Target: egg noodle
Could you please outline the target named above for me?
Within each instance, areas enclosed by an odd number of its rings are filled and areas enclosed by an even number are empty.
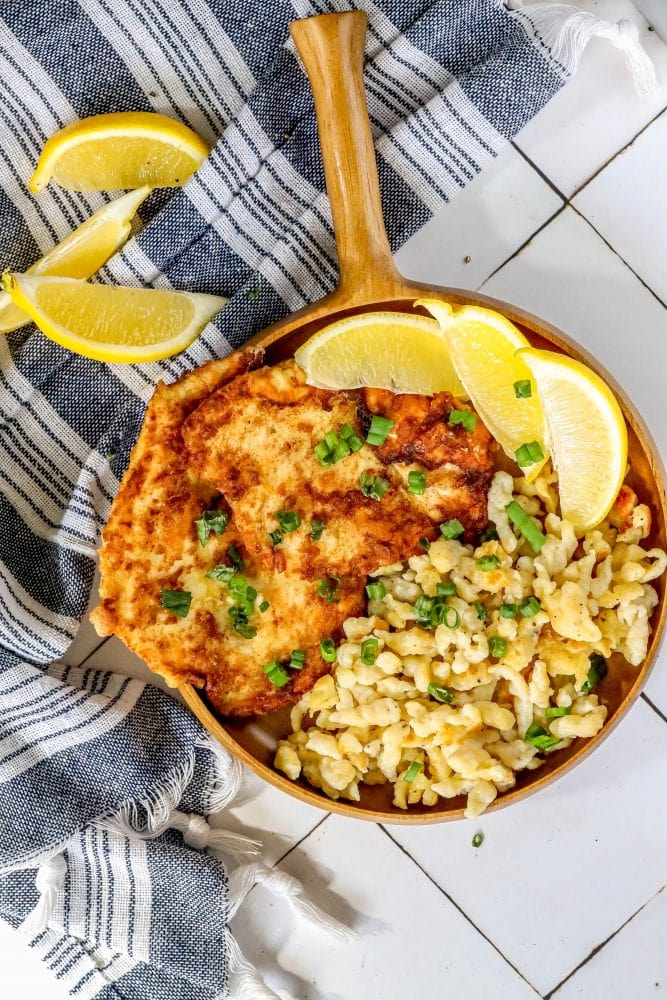
[[[493,530],[476,546],[442,536],[422,554],[372,573],[367,617],[347,618],[332,673],[320,679],[291,710],[292,733],[278,745],[274,765],[295,781],[301,776],[332,799],[360,800],[360,785],[393,783],[393,804],[403,810],[416,803],[435,805],[439,799],[467,795],[466,817],[473,818],[516,782],[517,771],[539,768],[547,754],[568,746],[574,739],[594,737],[604,725],[607,710],[595,688],[607,672],[606,660],[617,652],[637,667],[647,655],[651,613],[659,598],[651,583],[667,568],[667,553],[641,544],[649,535],[652,515],[625,485],[605,522],[578,538],[571,524],[558,515],[557,477],[548,464],[533,483],[497,471],[489,494],[488,513]],[[539,555],[514,528],[505,508],[515,500],[545,536]]]

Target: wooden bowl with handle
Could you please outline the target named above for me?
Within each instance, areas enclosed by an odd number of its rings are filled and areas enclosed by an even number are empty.
[[[250,342],[264,347],[269,365],[291,357],[296,349],[320,328],[346,315],[369,310],[412,311],[414,300],[426,294],[454,303],[475,303],[497,310],[519,326],[534,346],[560,351],[588,364],[614,389],[627,423],[632,470],[629,482],[643,502],[649,503],[653,516],[651,544],[666,547],[665,473],[648,430],[628,398],[602,366],[562,332],[517,307],[474,292],[406,281],[395,268],[384,225],[376,164],[363,86],[363,62],[366,16],[361,10],[313,17],[291,23],[290,31],[311,82],[339,258],[339,284],[331,294],[266,328]],[[304,781],[294,782],[272,768],[276,743],[291,731],[288,710],[252,720],[216,717],[199,691],[186,684],[180,691],[191,710],[222,745],[271,784],[304,802],[355,818],[392,823],[422,824],[462,818],[465,798],[442,799],[433,807],[417,805],[404,812],[392,805],[393,785],[362,786],[361,802],[332,801]],[[639,694],[657,654],[665,618],[665,583],[658,579],[659,603],[652,615],[652,632],[646,661],[635,668],[617,654],[611,659],[609,673],[598,691],[608,710],[607,722],[596,738],[575,740],[568,748],[550,753],[540,770],[519,772],[515,788],[497,798],[491,809],[508,805],[554,781],[593,751],[618,723]]]

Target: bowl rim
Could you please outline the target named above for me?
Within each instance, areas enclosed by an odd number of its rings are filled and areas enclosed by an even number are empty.
[[[406,285],[399,299],[343,309],[341,314],[393,307],[399,309],[425,293],[455,304],[477,304],[493,309],[587,365],[604,378],[620,401],[625,420],[630,423],[648,458],[656,493],[651,502],[660,508],[663,520],[667,524],[666,473],[658,448],[640,413],[616,380],[597,359],[576,341],[539,317],[510,303],[477,292],[439,286]],[[322,792],[292,779],[260,761],[241,745],[212,711],[197,689],[188,684],[179,688],[184,701],[211,735],[227,750],[267,782],[292,797],[326,812],[336,813],[359,820],[395,825],[428,825],[464,819],[464,807],[439,811],[437,806],[427,807],[429,812],[404,811],[382,811],[343,799],[331,800]],[[652,617],[649,647],[632,686],[617,708],[612,719],[593,737],[581,741],[581,745],[559,765],[547,773],[536,770],[534,781],[500,794],[485,810],[484,815],[500,810],[537,793],[561,778],[593,753],[617,727],[639,696],[657,660],[664,638],[664,629],[667,618],[667,590]],[[253,337],[248,345],[269,347],[296,333],[302,324],[289,324],[285,330],[279,321]],[[319,314],[316,321],[332,322],[340,316]],[[304,309],[304,326],[313,317]]]

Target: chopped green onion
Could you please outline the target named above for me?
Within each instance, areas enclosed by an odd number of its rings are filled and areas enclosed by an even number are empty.
[[[386,589],[384,583],[381,581],[375,581],[365,586],[366,592],[369,599],[374,600],[381,600],[386,594]]]
[[[367,472],[363,472],[360,478],[360,488],[363,495],[371,498],[380,501],[386,492],[389,486],[389,481],[379,476],[375,476]]]
[[[320,640],[320,652],[323,660],[328,663],[333,663],[336,659],[336,646],[333,638],[329,637]]]
[[[479,537],[479,544],[482,544],[487,541],[493,540],[497,540],[499,536],[494,523],[490,522],[481,533]]]
[[[594,689],[607,675],[608,669],[605,658],[600,653],[592,653],[589,657],[591,665],[588,671],[587,678],[581,689],[582,693],[587,693]]]
[[[454,695],[449,689],[434,682],[428,684],[427,692],[436,701],[447,704],[451,704],[454,699]]]
[[[426,628],[435,627],[434,616],[435,607],[436,603],[434,598],[422,594],[416,600],[414,606],[416,624],[421,627]]]
[[[369,637],[362,641],[360,649],[360,657],[363,663],[370,666],[374,663],[377,656],[379,643],[377,638]]]
[[[529,398],[532,396],[532,385],[530,379],[526,380],[519,380],[513,383],[513,386],[516,399]]]
[[[160,591],[160,599],[161,607],[170,611],[177,616],[185,618],[188,614],[192,600],[192,593],[185,591],[164,589]]]
[[[426,478],[424,472],[412,471],[408,475],[408,483],[407,492],[414,495],[424,495],[426,488]]]
[[[548,750],[555,746],[561,742],[561,738],[553,736],[548,733],[541,727],[533,722],[526,732],[524,738],[526,742],[530,743],[542,751]]]
[[[488,620],[488,612],[485,606],[480,602],[474,602],[474,606],[477,612],[477,615],[480,620],[484,622]]]
[[[535,616],[541,610],[541,603],[535,596],[523,598],[519,604],[519,611],[523,617],[528,618]]]
[[[244,608],[234,605],[228,609],[228,615],[233,628],[239,634],[244,638],[252,638],[256,635],[257,631],[255,627],[248,624],[248,614]]]
[[[293,669],[301,670],[304,666],[306,654],[304,650],[296,649],[291,652],[291,657],[289,667]]]
[[[311,522],[310,538],[315,541],[320,540],[324,530],[326,526],[326,522],[321,520],[313,519]]]
[[[298,529],[301,524],[301,518],[298,512],[283,510],[275,513],[275,516],[284,534],[290,533]]]
[[[488,642],[490,654],[495,658],[499,659],[506,655],[507,649],[507,642],[504,638],[494,635],[489,637]]]
[[[474,848],[479,848],[482,844],[484,840],[484,836],[482,832],[478,832],[474,834],[471,843]]]
[[[408,769],[403,776],[403,780],[407,783],[411,783],[419,773],[422,769],[422,764],[417,761],[413,761],[410,765]]]
[[[518,502],[513,500],[504,507],[510,521],[516,526],[523,537],[528,541],[532,548],[536,553],[540,552],[546,540],[546,537],[528,514],[524,510]]]
[[[272,684],[277,687],[282,687],[289,682],[290,676],[283,666],[277,660],[273,660],[263,666],[262,670]]]
[[[571,714],[571,707],[549,707],[545,709],[545,718],[553,718],[562,717]]]
[[[334,464],[341,460],[351,453],[351,449],[347,441],[340,439],[333,449],[331,455]]]
[[[518,607],[516,603],[501,603],[499,610],[500,617],[507,619],[512,619],[516,618],[518,611]]]
[[[357,452],[362,448],[364,443],[360,436],[357,434],[349,424],[345,423],[340,429],[339,432],[340,438],[346,442],[352,452]]]
[[[315,455],[322,466],[326,467],[331,466],[334,462],[331,450],[323,439],[313,449]]]
[[[212,532],[218,535],[223,533],[228,523],[229,516],[226,511],[218,510],[208,510],[203,512],[202,516],[195,521],[198,538],[202,547],[206,545],[207,540]]]
[[[498,557],[494,555],[484,555],[476,560],[476,564],[479,569],[484,572],[489,572],[497,569],[500,565],[500,561]]]
[[[384,444],[389,433],[394,425],[394,421],[388,418],[377,415],[373,415],[366,440],[369,445],[380,446]]]
[[[338,437],[336,433],[330,430],[325,436],[323,440],[331,452],[333,450],[338,442]]]
[[[515,452],[515,458],[518,465],[522,468],[529,466],[544,459],[544,455],[541,446],[536,440],[532,442],[523,444]]]
[[[235,574],[234,568],[223,564],[219,564],[206,574],[207,578],[211,578],[223,583],[228,583]]]
[[[278,529],[268,532],[269,537],[273,546],[276,547],[281,544],[283,540],[283,536],[282,532]]]
[[[446,583],[438,583],[436,586],[436,593],[440,596],[456,596],[456,585],[450,581]]]
[[[328,603],[335,603],[339,601],[341,596],[340,586],[339,588],[340,580],[338,577],[331,576],[324,579],[318,580],[317,595]]]
[[[446,521],[440,524],[440,531],[444,538],[449,540],[457,538],[464,533],[465,529],[463,525],[457,518]]]
[[[243,573],[245,569],[245,563],[238,550],[235,545],[230,545],[227,549],[227,554],[232,563],[239,573]]]
[[[265,599],[262,602],[259,606],[259,610],[262,614],[266,612],[270,606],[270,605],[269,601]]]
[[[461,620],[458,611],[450,605],[443,605],[439,608],[438,619],[439,623],[444,625],[448,628],[453,630],[459,627]]]
[[[451,426],[459,425],[463,426],[466,431],[471,432],[474,430],[479,418],[472,412],[465,410],[452,410],[449,415],[448,424]]]
[[[431,543],[429,539],[423,537],[419,539],[419,544],[422,549],[427,552],[431,548]]]

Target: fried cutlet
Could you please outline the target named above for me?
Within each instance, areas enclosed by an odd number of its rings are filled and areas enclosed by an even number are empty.
[[[221,362],[210,362],[169,386],[160,383],[147,410],[143,426],[104,532],[100,558],[100,603],[90,618],[100,634],[116,634],[174,687],[187,682],[204,689],[213,706],[223,714],[266,714],[294,701],[330,668],[321,658],[318,640],[326,635],[339,639],[344,618],[363,612],[363,580],[357,576],[340,582],[340,601],[331,605],[317,596],[311,583],[298,578],[288,579],[272,570],[266,571],[250,553],[231,518],[223,534],[211,534],[202,548],[194,524],[205,510],[226,507],[217,490],[199,481],[186,464],[182,435],[183,419],[214,390],[258,362],[261,355],[250,349]],[[246,639],[231,626],[228,609],[234,603],[225,584],[206,576],[215,566],[232,564],[227,550],[233,545],[246,563],[242,576],[257,590],[256,609],[249,619],[257,634]],[[305,650],[305,664],[282,689],[275,687],[261,669],[269,661],[289,659],[293,649]],[[193,596],[186,618],[160,607],[161,590],[184,591]],[[257,610],[264,600],[270,603],[264,614]]]

